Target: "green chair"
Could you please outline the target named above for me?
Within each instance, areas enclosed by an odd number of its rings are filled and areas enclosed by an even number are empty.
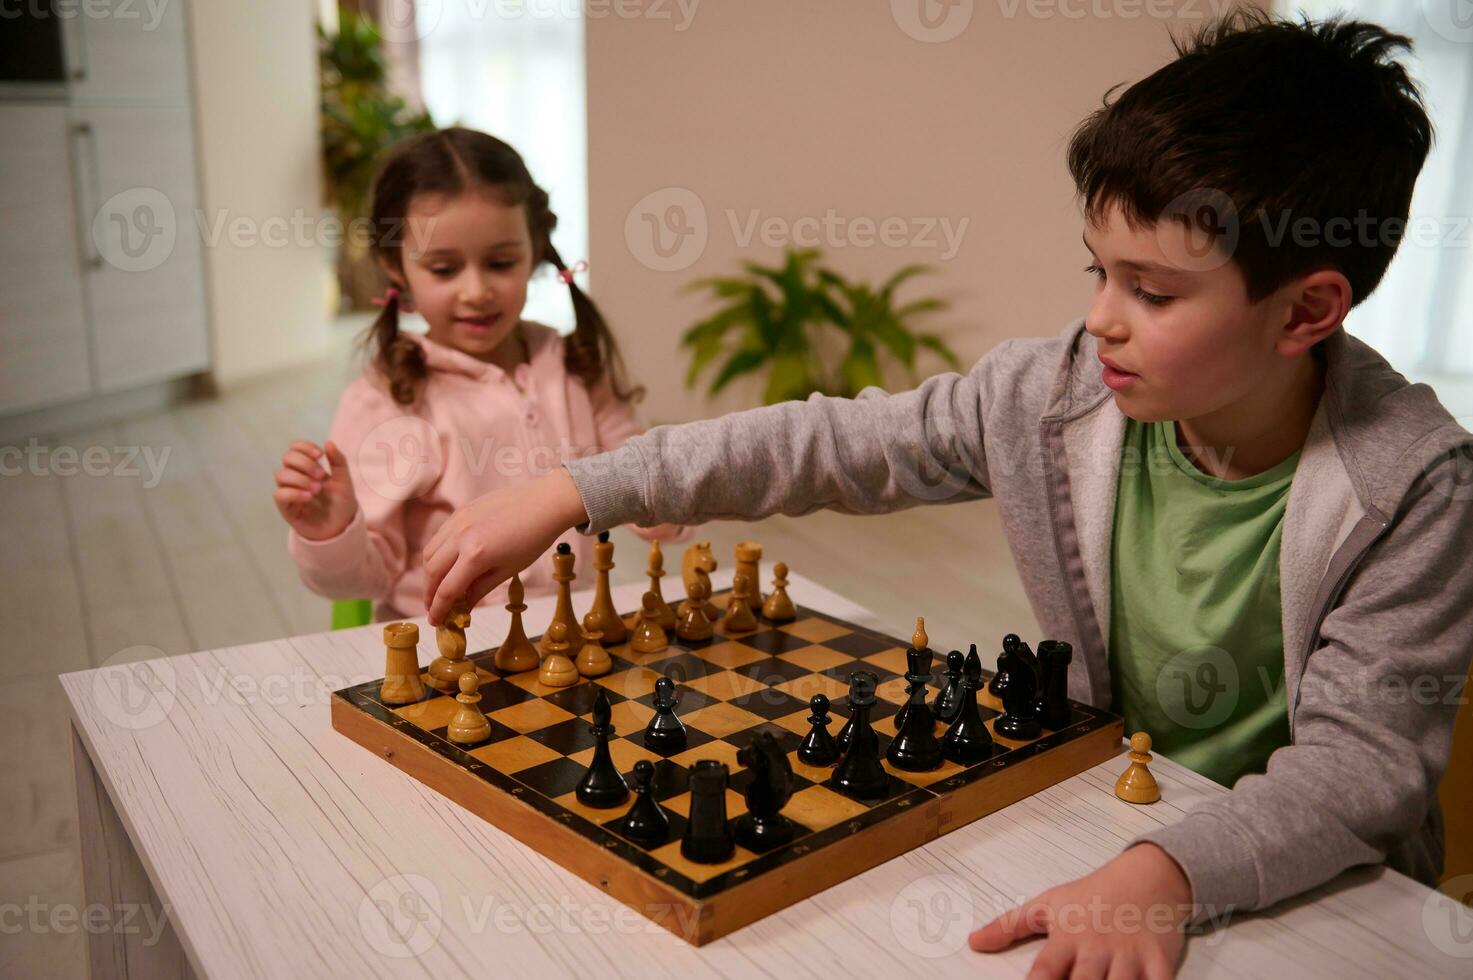
[[[369,599],[356,599],[354,600],[337,600],[332,603],[331,618],[331,629],[336,630],[356,627],[371,624],[373,615],[373,602]]]

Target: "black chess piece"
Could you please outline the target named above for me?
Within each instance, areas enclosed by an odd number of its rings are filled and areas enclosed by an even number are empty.
[[[925,699],[929,674],[930,651],[924,651],[924,662],[921,657],[910,657],[907,675],[909,699],[897,717],[897,734],[888,747],[886,757],[896,768],[913,772],[929,771],[940,766],[943,760],[938,740],[935,735],[935,718]]]
[[[931,677],[931,669],[935,654],[928,648],[918,649],[911,647],[906,650],[907,670],[904,676],[907,682],[907,702],[901,706],[894,719],[894,724],[897,731],[901,729],[910,710],[911,695],[915,685],[920,684],[922,691],[922,700],[924,704],[925,687]],[[927,706],[927,714],[934,732],[935,717]]]
[[[1040,662],[1031,647],[1026,641],[1019,639],[1015,646],[1015,658],[1013,671],[1016,675],[1018,670],[1025,669],[1032,675],[1035,695],[1041,687]]]
[[[594,756],[586,773],[576,788],[576,799],[587,807],[606,808],[617,806],[626,801],[629,795],[628,787],[622,775],[612,761],[609,748],[609,740],[614,733],[614,727],[611,722],[611,706],[605,690],[601,688],[593,707],[593,723],[590,729],[595,738]]]
[[[652,751],[666,755],[681,751],[688,746],[688,730],[674,712],[678,699],[673,680],[662,676],[655,681],[654,704],[655,714],[648,723],[644,735],[645,746]]]
[[[1067,695],[1069,666],[1072,661],[1072,646],[1065,641],[1045,640],[1039,643],[1038,654],[1041,671],[1041,686],[1034,699],[1034,716],[1043,727],[1053,731],[1067,726],[1070,716],[1070,709]]]
[[[829,781],[833,788],[853,798],[863,800],[878,799],[884,795],[889,786],[889,777],[881,763],[877,737],[869,718],[870,709],[874,705],[877,676],[870,671],[855,671],[850,677],[849,705],[850,709],[850,736],[849,745]]]
[[[964,656],[959,650],[952,650],[947,655],[946,661],[947,665],[945,673],[946,683],[935,699],[932,706],[933,713],[938,720],[949,723],[953,720],[960,705]]]
[[[977,705],[977,694],[981,684],[981,663],[974,647],[969,653],[964,664],[964,675],[960,705],[956,716],[940,743],[942,755],[945,759],[964,766],[975,764],[990,757],[993,743]]]
[[[635,763],[633,774],[635,800],[619,825],[617,832],[632,841],[646,847],[654,847],[664,844],[669,838],[671,827],[668,815],[653,795],[651,785],[654,774],[654,765],[646,759]]]
[[[794,835],[793,823],[779,812],[792,796],[793,774],[787,756],[771,733],[763,731],[755,734],[747,746],[737,753],[738,762],[751,771],[752,777],[745,791],[746,812],[735,822],[735,841],[748,849],[759,853],[788,842]]]
[[[801,742],[797,751],[799,760],[807,765],[822,767],[833,765],[840,758],[840,751],[832,734],[828,731],[830,702],[827,696],[820,693],[812,696],[809,702],[811,714],[808,719],[812,727]]]
[[[1010,680],[1011,671],[1013,666],[1013,654],[1021,640],[1017,635],[1009,633],[1005,635],[1002,641],[1002,651],[997,658],[997,669],[988,686],[988,690],[994,697],[1001,698]]]
[[[728,766],[724,763],[709,759],[696,761],[688,779],[691,796],[687,827],[681,843],[681,853],[686,859],[700,863],[719,863],[730,858],[734,850],[734,842],[728,830],[725,796],[728,778]]]
[[[1014,664],[1009,681],[1002,695],[1004,714],[994,721],[994,730],[998,736],[1014,740],[1027,740],[1037,737],[1042,730],[1035,715],[1034,700],[1037,695],[1037,675],[1028,658],[1033,658],[1032,651],[1021,641],[1013,652]]]

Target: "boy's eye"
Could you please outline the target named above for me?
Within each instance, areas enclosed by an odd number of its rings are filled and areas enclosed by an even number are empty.
[[[1133,291],[1138,298],[1151,305],[1160,306],[1168,303],[1173,297],[1147,292],[1138,286]],[[1102,267],[1095,263],[1085,267],[1084,271],[1095,275],[1097,279],[1103,282],[1105,278],[1105,273]]]

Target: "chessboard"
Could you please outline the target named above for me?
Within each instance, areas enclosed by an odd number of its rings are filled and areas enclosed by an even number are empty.
[[[711,640],[690,641],[670,635],[670,647],[655,654],[635,654],[626,643],[607,647],[614,667],[608,674],[556,689],[542,685],[535,670],[501,677],[493,666],[494,648],[469,654],[480,680],[480,706],[491,723],[489,739],[466,748],[445,737],[457,700],[429,687],[417,703],[393,706],[380,701],[378,680],[337,691],[330,712],[333,728],[694,945],[709,942],[1120,754],[1123,719],[1071,700],[1066,724],[1023,743],[995,735],[990,757],[966,767],[947,761],[930,772],[905,772],[884,762],[890,785],[883,797],[861,803],[826,785],[833,770],[801,763],[796,750],[810,726],[810,697],[827,695],[836,723],[847,717],[850,674],[871,671],[879,681],[870,715],[882,755],[896,732],[893,718],[906,699],[906,642],[799,605],[796,620],[778,623],[760,617],[756,631],[729,634],[718,620]],[[681,856],[681,838],[690,806],[689,775],[697,760],[718,760],[730,767],[726,810],[732,823],[745,811],[744,789],[753,776],[736,757],[758,732],[770,732],[787,754],[793,770],[793,794],[781,813],[795,823],[792,840],[759,854],[740,846],[720,864],[699,864]],[[574,791],[595,753],[590,716],[600,689],[612,704],[611,758],[626,777],[642,759],[655,765],[651,793],[672,819],[669,840],[656,846],[642,846],[616,833],[628,806],[598,810],[579,803]],[[689,735],[686,749],[665,756],[644,746],[644,728],[654,713],[655,681],[663,676],[675,681],[679,713]],[[977,700],[989,731],[1004,708],[983,686]],[[944,657],[936,657],[931,687],[943,685]],[[711,598],[724,609],[728,592]],[[638,615],[623,616],[632,631]]]

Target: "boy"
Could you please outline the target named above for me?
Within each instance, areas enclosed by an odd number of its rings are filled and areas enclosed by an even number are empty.
[[[689,425],[654,429],[611,454],[574,461],[531,488],[492,493],[449,518],[425,549],[431,623],[460,595],[478,597],[547,548],[562,530],[802,514],[824,506],[858,514],[993,495],[1042,633],[1074,644],[1070,696],[1124,713],[1128,731],[1150,730],[1160,750],[1233,788],[1174,824],[1141,836],[1091,876],[1052,889],[973,934],[973,948],[993,951],[1031,933],[1048,933],[1034,970],[1044,976],[1170,976],[1191,923],[1269,905],[1323,883],[1351,865],[1383,861],[1431,884],[1442,866],[1439,785],[1473,636],[1473,493],[1462,483],[1473,442],[1423,386],[1412,386],[1341,326],[1349,309],[1374,289],[1394,253],[1433,134],[1414,84],[1390,55],[1411,42],[1365,22],[1290,23],[1249,10],[1207,27],[1167,65],[1088,118],[1074,135],[1067,160],[1084,205],[1096,292],[1088,314],[1056,339],[1009,341],[965,374],[935,376],[910,393],[792,402]],[[1100,906],[1141,914],[1099,922],[1077,912]]]

